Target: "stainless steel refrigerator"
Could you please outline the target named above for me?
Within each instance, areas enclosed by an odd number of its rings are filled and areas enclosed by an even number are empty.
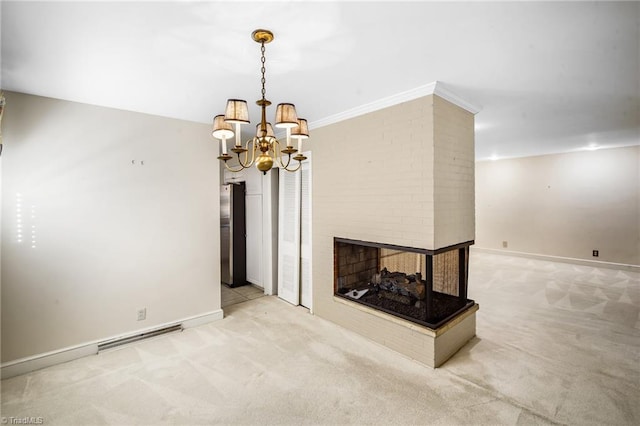
[[[246,279],[246,236],[245,213],[245,182],[222,185],[220,193],[220,211],[221,229],[220,233],[221,241],[221,281],[231,287],[235,287],[247,284]]]

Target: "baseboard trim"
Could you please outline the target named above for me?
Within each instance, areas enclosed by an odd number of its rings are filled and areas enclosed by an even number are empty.
[[[71,361],[80,358],[98,353],[98,342],[89,343],[61,349],[28,357],[5,363],[0,366],[0,379],[5,379],[25,374],[37,370]]]
[[[475,252],[501,255],[521,257],[558,262],[576,264],[586,266],[620,270],[625,270],[635,272],[640,272],[640,265],[626,264],[591,260],[565,257],[556,256],[532,253],[495,249],[472,246],[470,251],[477,251]]]
[[[4,379],[24,374],[33,371],[63,363],[87,356],[97,354],[99,345],[107,344],[117,340],[173,326],[180,325],[185,329],[194,327],[223,319],[224,315],[222,308],[221,309],[185,318],[175,321],[160,324],[115,336],[55,350],[27,357],[0,364],[0,378]]]
[[[222,309],[218,309],[218,310],[207,313],[186,318],[181,321],[182,325],[185,329],[194,327],[213,322],[220,320],[224,318],[224,313]]]

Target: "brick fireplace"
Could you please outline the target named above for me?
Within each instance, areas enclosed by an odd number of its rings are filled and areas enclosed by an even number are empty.
[[[433,93],[315,129],[313,143],[309,143],[313,154],[313,312],[318,315],[432,367],[438,367],[475,335],[475,314],[479,306],[467,298],[468,248],[475,238],[474,179],[474,110],[433,83]],[[444,316],[433,315],[435,292],[457,302]],[[407,306],[423,311],[421,319],[388,308],[393,304]],[[354,244],[351,248],[352,264],[342,263],[347,256],[336,250],[336,244]],[[354,297],[367,287],[376,300]],[[398,282],[405,282],[406,289],[393,288]]]

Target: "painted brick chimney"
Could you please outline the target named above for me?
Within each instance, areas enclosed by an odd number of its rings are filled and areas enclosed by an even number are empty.
[[[403,325],[400,320],[367,311],[366,307],[353,306],[334,297],[333,259],[334,237],[434,250],[475,240],[474,177],[474,114],[478,111],[441,88],[438,83],[434,83],[430,94],[320,127],[313,130],[313,136],[308,145],[313,153],[313,312],[429,365],[437,366],[437,354],[431,353],[413,325]],[[469,338],[475,334],[475,316],[473,316],[473,333]]]

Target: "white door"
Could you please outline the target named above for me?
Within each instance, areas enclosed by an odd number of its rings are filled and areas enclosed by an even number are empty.
[[[279,168],[279,200],[278,243],[278,296],[292,304],[296,305],[300,303],[300,183],[300,172],[293,173]]]
[[[312,311],[312,290],[311,286],[312,280],[312,274],[311,249],[312,245],[311,228],[312,219],[311,214],[312,210],[311,201],[312,188],[311,173],[311,153],[305,153],[308,159],[302,163],[302,167],[300,172],[301,188],[300,220],[301,224],[300,249],[300,304],[308,308]]]
[[[266,295],[273,295],[277,294],[278,272],[277,264],[278,260],[277,254],[278,250],[278,187],[279,177],[278,172],[274,169],[262,178],[262,202],[263,206],[262,215],[263,230],[262,239],[263,246],[262,251],[263,267],[262,265],[263,288]]]
[[[262,268],[263,264],[262,229],[262,194],[251,194],[247,193],[245,200],[246,206],[246,277],[247,281],[262,288],[263,286],[263,277]]]

